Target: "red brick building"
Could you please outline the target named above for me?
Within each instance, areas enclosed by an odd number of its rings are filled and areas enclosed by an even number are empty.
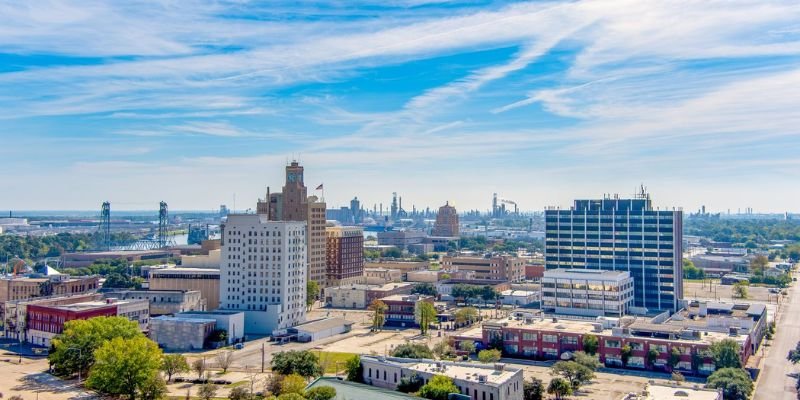
[[[709,350],[712,343],[730,338],[739,344],[742,364],[757,350],[763,337],[766,323],[766,309],[761,305],[711,303],[706,306],[691,305],[668,318],[640,318],[626,317],[621,319],[573,320],[521,315],[514,319],[487,322],[483,324],[481,337],[456,336],[456,342],[468,340],[480,341],[486,347],[501,345],[505,356],[534,359],[558,359],[569,358],[569,353],[584,350],[584,339],[591,335],[598,339],[597,353],[601,362],[610,367],[622,367],[670,372],[674,370],[682,373],[708,375],[715,369]],[[627,354],[622,350],[630,348]]]
[[[364,282],[363,235],[363,229],[359,227],[345,227],[335,226],[333,227],[326,227],[325,231],[326,235],[326,286],[338,286]]]

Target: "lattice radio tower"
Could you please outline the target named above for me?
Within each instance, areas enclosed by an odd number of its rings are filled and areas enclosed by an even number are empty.
[[[102,236],[102,241],[101,245],[107,250],[110,250],[111,246],[111,236],[110,227],[111,223],[110,210],[110,202],[106,201],[102,203],[101,209],[100,232]]]

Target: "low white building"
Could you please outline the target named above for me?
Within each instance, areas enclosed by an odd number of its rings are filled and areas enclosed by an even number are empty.
[[[516,306],[523,306],[538,302],[540,299],[540,291],[512,290],[505,290],[500,293],[499,299],[502,304]]]
[[[623,400],[723,400],[723,394],[721,390],[717,390],[695,387],[691,387],[687,385],[680,386],[676,385],[664,385],[648,384],[643,392],[639,393],[630,393],[623,398]]]
[[[614,271],[575,269],[553,269],[545,271],[541,282],[542,288],[542,311],[560,314],[587,316],[620,316],[628,314],[633,306],[633,279],[628,271]]]
[[[192,312],[177,313],[175,317],[198,319],[210,319],[215,321],[215,329],[223,329],[227,331],[228,337],[228,344],[239,341],[244,338],[245,313],[239,311],[219,310],[214,311]]]
[[[296,333],[298,342],[309,342],[324,339],[336,335],[350,332],[354,323],[348,320],[341,318],[327,318],[304,323],[288,329],[290,333]]]
[[[514,367],[510,367],[500,363],[494,364],[466,363],[370,356],[362,355],[361,360],[363,371],[363,381],[373,386],[395,390],[401,379],[415,376],[426,384],[434,375],[443,375],[451,378],[462,394],[473,399],[484,400],[523,400],[523,369]]]

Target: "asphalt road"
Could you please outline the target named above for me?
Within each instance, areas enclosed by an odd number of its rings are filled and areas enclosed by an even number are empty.
[[[765,359],[753,398],[755,400],[797,400],[795,386],[797,379],[791,376],[797,373],[798,369],[786,359],[788,352],[795,347],[800,339],[800,301],[798,297],[800,291],[796,282],[789,290],[789,295],[781,306],[776,325],[776,334]]]

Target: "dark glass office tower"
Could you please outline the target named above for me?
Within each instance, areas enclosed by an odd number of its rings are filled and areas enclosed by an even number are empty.
[[[564,268],[593,269],[628,271],[634,280],[634,308],[646,308],[648,312],[676,310],[678,300],[683,298],[682,275],[682,210],[653,210],[650,196],[643,191],[633,199],[622,199],[617,196],[609,197],[599,200],[576,200],[570,210],[550,208],[545,211],[546,223],[546,247],[545,252],[547,269]]]

